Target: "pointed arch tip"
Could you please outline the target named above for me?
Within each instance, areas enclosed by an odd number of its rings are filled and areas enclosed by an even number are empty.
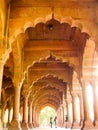
[[[65,59],[64,60],[61,56],[57,56],[53,53],[49,53],[51,52],[49,51],[48,55],[45,56],[47,57],[41,58],[38,60],[32,62],[31,64],[27,66],[27,69],[29,69],[29,68],[34,66],[34,64],[43,62],[43,61],[47,62],[51,57],[51,61],[52,60],[55,62],[60,62],[68,64],[70,67],[73,67],[73,65],[69,63],[69,61]]]

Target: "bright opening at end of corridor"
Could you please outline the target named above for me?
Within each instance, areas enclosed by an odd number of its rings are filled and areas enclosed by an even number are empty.
[[[50,120],[51,116],[52,118],[52,127],[55,127],[54,119],[56,115],[56,114],[55,110],[51,107],[47,106],[48,107],[44,107],[40,112],[39,121],[40,127],[51,127]]]

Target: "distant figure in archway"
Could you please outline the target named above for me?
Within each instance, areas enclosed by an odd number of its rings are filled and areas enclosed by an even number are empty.
[[[69,127],[67,126],[68,120],[68,115],[65,116],[66,128]]]
[[[55,128],[57,128],[57,116],[55,116],[54,120]]]
[[[50,125],[52,129],[52,117],[50,117]]]

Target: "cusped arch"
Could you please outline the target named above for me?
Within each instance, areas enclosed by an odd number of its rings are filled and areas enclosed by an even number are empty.
[[[45,93],[41,95],[40,95],[36,98],[35,99],[34,101],[33,99],[33,105],[36,106],[38,104],[40,104],[40,107],[42,103],[40,102],[45,102],[49,103],[49,102],[48,102],[50,98],[50,102],[51,100],[54,102],[59,105],[61,100],[59,96],[60,95],[55,95],[51,93]],[[58,92],[58,94],[59,94],[59,93]],[[51,104],[51,102],[50,103]]]
[[[33,93],[33,97],[36,97],[37,99],[37,95],[42,92],[39,91],[44,91],[45,90],[46,91],[48,89],[51,91],[54,89],[60,92],[64,92],[59,89],[53,86],[49,86],[47,85],[45,86],[44,86],[40,88],[39,88],[34,92],[36,93],[31,92],[31,96]]]
[[[45,17],[39,17],[34,20],[34,22],[30,21],[28,21],[28,22],[23,24],[24,26],[20,28],[15,31],[13,36],[16,37],[18,36],[16,35],[19,35],[21,33],[26,33],[24,32],[28,29],[26,28],[34,27],[39,23],[44,23],[44,24],[53,18],[52,17],[52,16],[49,15]],[[75,20],[70,17],[64,17],[60,18],[58,15],[54,15],[54,20],[58,21],[60,24],[65,23],[70,24],[70,26],[72,26],[73,28],[73,26],[78,28],[81,29],[81,32],[85,32],[90,35],[91,35],[91,33],[89,29],[86,29],[86,26],[85,28],[79,20]]]
[[[33,84],[37,82],[41,79],[45,78],[46,77],[47,79],[48,76],[52,76],[52,78],[57,78],[58,80],[62,80],[62,83],[66,83],[66,81],[62,78],[58,76],[60,75],[54,75],[50,74],[52,75],[48,74],[47,75],[43,75],[39,78],[34,81],[30,87],[31,89],[33,86]]]

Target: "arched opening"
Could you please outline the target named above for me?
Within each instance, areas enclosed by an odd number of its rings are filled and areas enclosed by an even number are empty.
[[[47,106],[48,107],[45,107],[40,111],[39,120],[40,127],[50,127],[50,117],[52,117],[52,121],[54,126],[54,119],[56,115],[56,111],[51,107]]]

